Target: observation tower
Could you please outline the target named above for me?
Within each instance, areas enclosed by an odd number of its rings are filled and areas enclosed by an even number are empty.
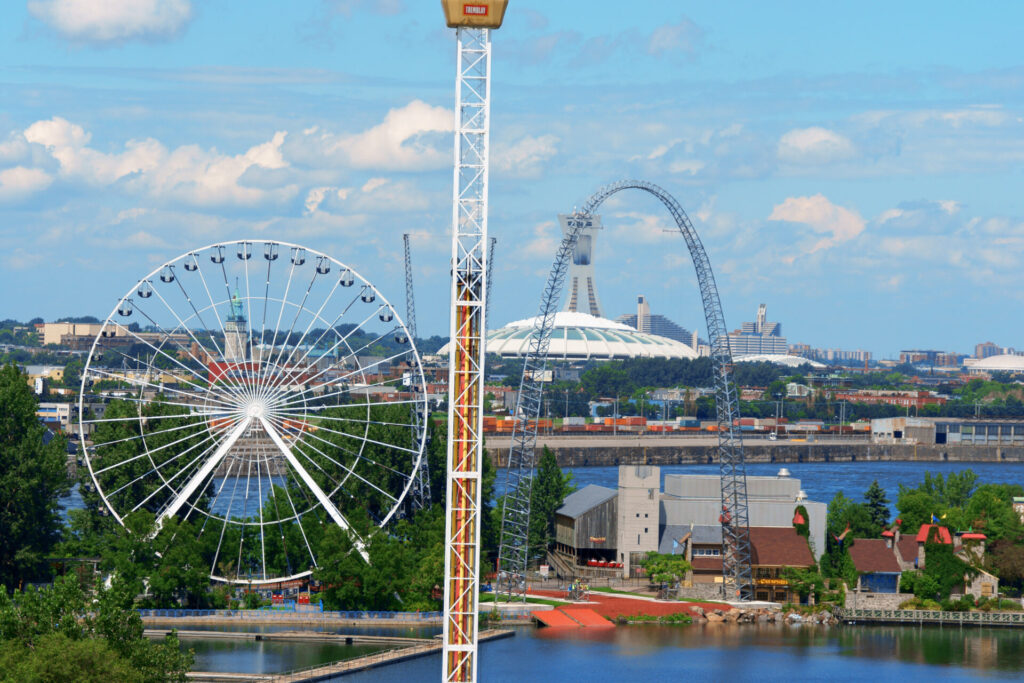
[[[230,314],[227,318],[224,325],[225,343],[224,352],[225,360],[229,362],[243,362],[247,359],[248,341],[248,324],[243,309],[243,302],[240,296],[236,285],[235,291],[230,302]]]
[[[455,95],[451,306],[449,360],[449,397],[446,486],[446,533],[442,675],[444,681],[476,681],[478,677],[478,594],[480,563],[481,496],[486,299],[488,245],[487,225],[488,213],[491,31],[501,26],[508,0],[442,0],[448,27],[456,29],[457,45]]]

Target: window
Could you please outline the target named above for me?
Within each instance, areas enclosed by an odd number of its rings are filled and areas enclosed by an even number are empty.
[[[639,518],[640,516],[640,514],[638,513],[636,513],[636,518]]]
[[[638,546],[641,542],[641,536],[642,535],[638,534],[637,540],[637,544]]]
[[[648,533],[648,528],[646,527],[645,526],[644,531],[645,534]]]
[[[644,513],[644,518],[648,518],[649,517],[648,513]]]
[[[721,553],[721,548],[693,548],[693,557],[720,557]]]

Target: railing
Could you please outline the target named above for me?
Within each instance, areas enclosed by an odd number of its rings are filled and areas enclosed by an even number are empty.
[[[842,620],[853,621],[868,621],[906,623],[974,624],[981,625],[1013,625],[1024,626],[1024,612],[963,612],[932,610],[897,610],[875,609],[838,609],[835,615]]]
[[[254,609],[250,610],[204,609],[138,609],[140,616],[144,618],[173,618],[216,617],[238,619],[266,620],[270,619],[293,620],[297,617],[305,617],[329,620],[389,620],[399,622],[418,622],[442,619],[442,612],[355,611],[287,611]]]

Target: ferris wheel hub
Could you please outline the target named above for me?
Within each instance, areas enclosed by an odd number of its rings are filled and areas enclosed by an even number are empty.
[[[246,416],[255,419],[262,418],[267,412],[267,407],[264,401],[250,401],[246,407]]]

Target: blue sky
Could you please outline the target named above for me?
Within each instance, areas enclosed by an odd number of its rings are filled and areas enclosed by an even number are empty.
[[[512,1],[504,27],[494,34],[491,229],[498,240],[492,325],[532,315],[558,239],[557,218],[609,181],[636,176],[668,188],[686,208],[711,255],[730,329],[751,318],[762,301],[793,343],[871,350],[883,358],[911,346],[967,351],[983,340],[1024,348],[1019,271],[1024,247],[1024,197],[1018,189],[1024,155],[1024,71],[1018,42],[1024,6],[947,3],[675,2],[619,3]],[[402,301],[401,233],[413,232],[419,328],[424,335],[447,332],[454,40],[433,0],[248,0],[11,0],[0,23],[0,230],[0,318],[106,313],[140,276],[189,249],[223,239],[270,238],[307,244],[354,266],[395,301]],[[704,330],[690,259],[662,208],[640,194],[624,193],[605,205],[596,259],[600,293],[609,318],[632,310],[636,294],[646,294],[654,311]]]

